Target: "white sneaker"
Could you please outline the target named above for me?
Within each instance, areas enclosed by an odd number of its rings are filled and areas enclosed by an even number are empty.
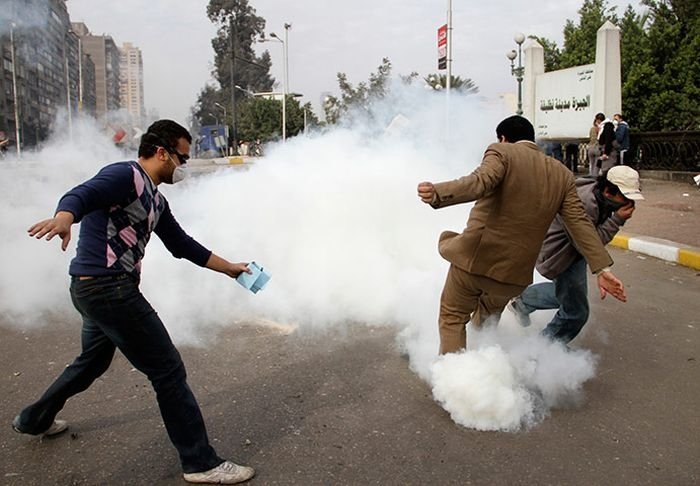
[[[184,473],[183,477],[185,481],[193,483],[214,484],[234,484],[243,482],[252,478],[255,473],[254,469],[250,467],[238,465],[230,461],[225,461],[216,467],[207,471],[192,473]]]

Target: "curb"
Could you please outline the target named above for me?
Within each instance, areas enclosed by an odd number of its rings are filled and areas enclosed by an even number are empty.
[[[613,239],[609,244],[622,249],[630,250],[664,260],[672,262],[698,270],[700,270],[700,248],[679,244],[671,241],[658,238],[619,233]]]

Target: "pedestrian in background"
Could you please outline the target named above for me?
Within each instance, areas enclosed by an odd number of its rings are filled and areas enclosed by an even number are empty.
[[[573,174],[576,174],[578,165],[579,144],[575,142],[570,142],[566,144],[565,149],[566,155],[565,153],[566,166],[571,170]]]
[[[598,139],[600,150],[600,155],[596,165],[597,170],[591,174],[597,177],[600,172],[604,172],[619,164],[618,156],[617,143],[615,137],[615,127],[612,120],[605,118],[600,125],[600,133]]]
[[[199,406],[187,382],[184,364],[160,318],[139,290],[141,263],[151,233],[155,233],[174,256],[235,278],[243,272],[251,273],[246,263],[232,263],[214,254],[185,233],[172,215],[168,202],[158,190],[159,183],[175,184],[184,178],[192,137],[185,128],[171,120],[160,120],[151,125],[140,141],[138,161],[117,162],[104,167],[97,175],[66,193],[60,200],[54,217],[34,224],[28,235],[49,240],[56,236],[62,240],[61,247],[65,251],[71,238],[71,225],[81,223],[77,252],[70,265],[71,284],[70,291],[73,304],[82,317],[82,351],[37,401],[23,410],[13,421],[14,431],[35,435],[56,435],[66,430],[68,425],[64,420],[54,420],[69,398],[85,390],[108,369],[117,347],[133,366],[147,376],[153,387],[167,433],[178,452],[186,481],[198,483],[229,484],[245,481],[254,475],[254,469],[221,459],[210,444]],[[160,478],[152,477],[153,484]]]
[[[470,212],[466,229],[460,234],[446,230],[440,237],[439,253],[451,263],[441,297],[439,318],[440,354],[458,352],[466,347],[466,325],[469,321],[479,328],[490,316],[499,316],[510,299],[520,294],[531,283],[537,256],[548,228],[556,215],[560,214],[577,246],[584,255],[597,279],[602,298],[609,293],[621,300],[626,300],[623,284],[610,271],[611,259],[586,216],[577,193],[573,174],[560,162],[543,154],[534,142],[534,128],[526,118],[517,115],[505,119],[495,128],[499,143],[489,144],[479,167],[470,174],[459,179],[442,183],[420,182],[417,189],[419,198],[436,209],[462,203],[476,201]]]
[[[613,116],[613,121],[616,127],[615,130],[615,137],[618,147],[619,153],[620,165],[625,165],[625,156],[630,147],[630,133],[628,124],[620,113],[618,113]]]
[[[589,141],[587,150],[587,154],[589,165],[589,173],[592,175],[596,175],[598,170],[597,165],[598,159],[600,155],[600,149],[598,139],[600,132],[600,123],[605,119],[605,115],[602,113],[598,113],[594,118],[592,127],[589,132]]]
[[[529,285],[520,296],[512,300],[508,307],[516,316],[522,326],[530,325],[530,314],[536,310],[545,309],[557,309],[556,313],[541,334],[567,344],[576,337],[589,319],[589,307],[587,289],[586,261],[572,241],[564,225],[561,217],[557,216],[548,231],[537,259],[536,270],[551,281]],[[601,241],[605,245],[610,242],[627,220],[631,218],[635,208],[634,200],[644,200],[640,190],[639,174],[630,167],[616,166],[597,178],[583,177],[576,180],[577,192],[583,203],[586,215],[595,227]]]

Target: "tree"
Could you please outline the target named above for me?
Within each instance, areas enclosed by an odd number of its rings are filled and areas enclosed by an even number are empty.
[[[247,97],[241,104],[239,112],[240,115],[238,129],[240,140],[252,140],[259,139],[264,142],[282,138],[282,108],[281,101],[262,97]],[[288,96],[286,104],[286,123],[287,137],[294,137],[304,130],[304,110],[307,114],[307,124],[312,127],[318,125],[318,120],[309,102],[302,106],[295,98]]]
[[[479,90],[474,81],[469,78],[462,78],[459,76],[451,75],[450,82],[451,80],[451,89],[464,94],[475,94],[479,92]],[[436,90],[446,89],[447,85],[447,76],[443,74],[431,74],[423,78],[426,84]]]
[[[368,82],[361,82],[355,87],[349,82],[345,73],[338,72],[337,76],[338,82],[341,93],[340,99],[334,96],[328,96],[324,101],[323,106],[327,123],[333,124],[338,122],[340,118],[349,112],[357,110],[370,114],[370,106],[375,100],[383,98],[388,92],[392,66],[389,58],[383,58],[381,64],[375,73],[371,73]]]
[[[700,107],[698,103],[700,96],[700,62],[697,53],[700,48],[700,8],[696,1],[684,0],[647,0],[643,2],[649,7],[651,22],[647,33],[648,41],[649,58],[644,66],[650,77],[645,83],[656,89],[649,90],[640,114],[640,118],[650,130],[677,130],[700,129]]]
[[[597,37],[597,30],[608,20],[615,24],[619,23],[615,11],[617,7],[609,7],[606,0],[585,0],[579,12],[580,18],[577,25],[571,20],[567,20],[564,30],[564,46],[559,59],[559,69],[594,63]]]
[[[264,35],[265,21],[262,17],[256,15],[255,9],[248,4],[248,0],[210,0],[207,9],[208,18],[218,26],[217,36],[212,40],[212,46],[215,52],[215,64],[212,74],[218,83],[218,87],[207,86],[201,91],[196,104],[193,108],[193,117],[201,121],[212,118],[209,114],[223,111],[214,105],[215,102],[227,107],[228,124],[232,121],[232,84],[256,91],[270,91],[275,81],[269,74],[271,59],[268,51],[257,57],[253,49],[253,43]],[[233,72],[233,84],[231,81]]]

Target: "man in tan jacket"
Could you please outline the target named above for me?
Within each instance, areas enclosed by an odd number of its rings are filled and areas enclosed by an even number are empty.
[[[439,183],[421,182],[418,186],[418,194],[421,200],[436,209],[462,203],[476,201],[470,213],[466,229],[460,234],[448,231],[442,233],[439,242],[439,253],[451,263],[441,297],[439,322],[440,354],[456,352],[466,347],[466,323],[470,321],[480,327],[489,316],[499,316],[509,300],[518,295],[530,284],[537,256],[547,231],[556,214],[560,214],[569,234],[595,274],[602,299],[608,293],[622,301],[626,301],[624,286],[609,270],[613,262],[585,213],[577,193],[573,174],[560,162],[543,154],[534,142],[534,129],[528,120],[520,116],[512,116],[502,121],[496,129],[499,142],[488,146],[481,164],[474,172],[457,180]]]

